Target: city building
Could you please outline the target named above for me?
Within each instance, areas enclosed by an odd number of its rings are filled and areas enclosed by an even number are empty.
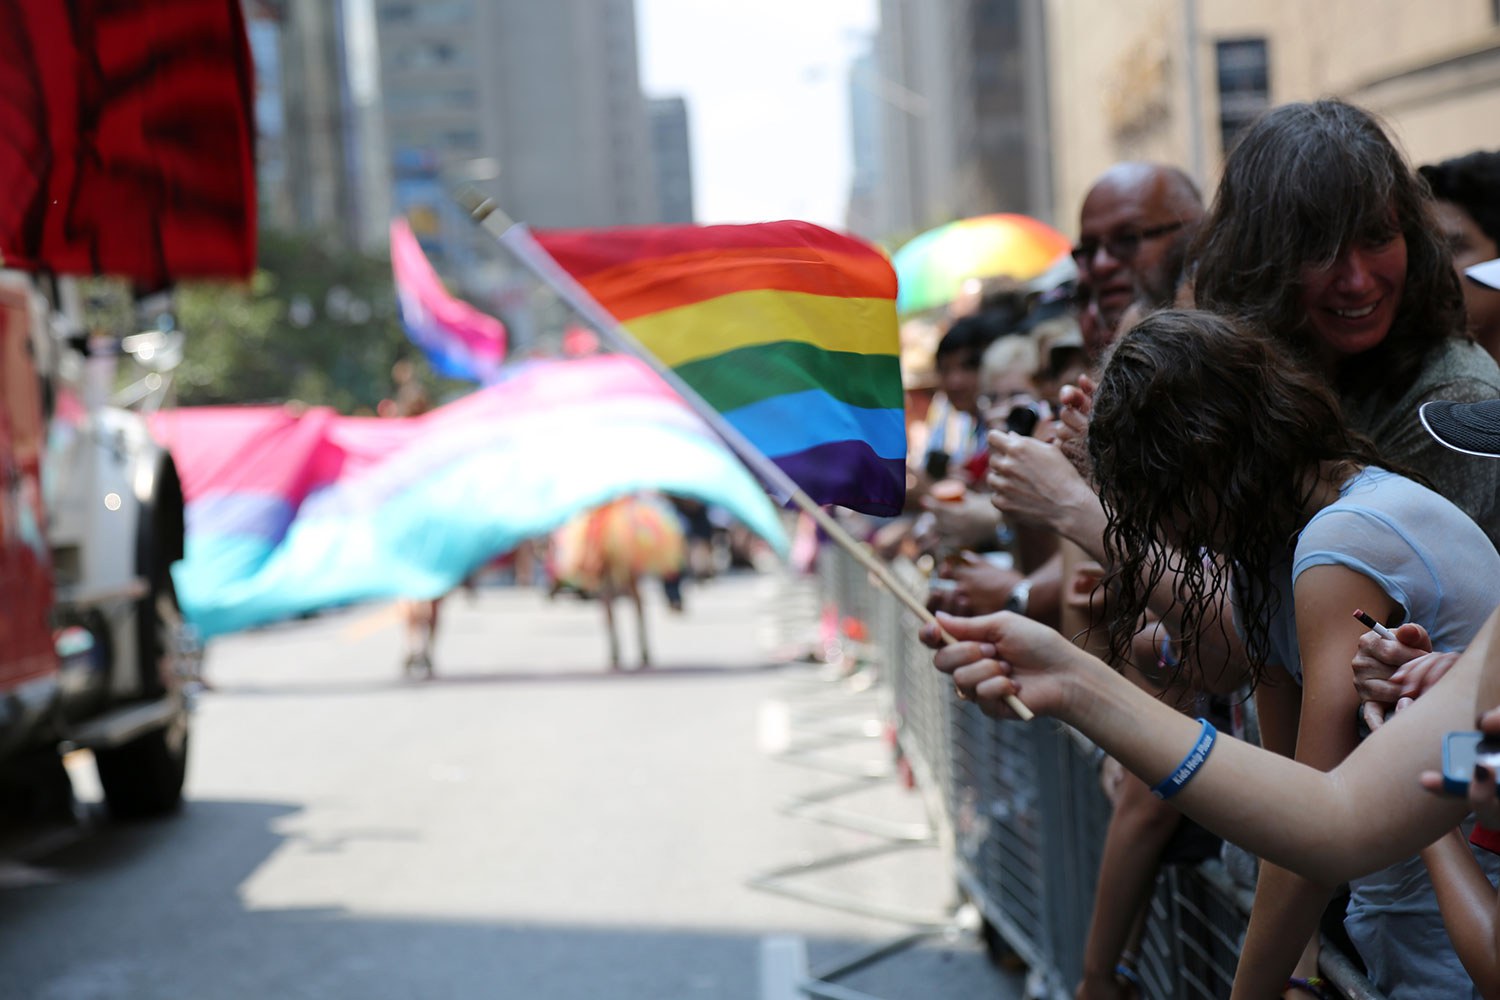
[[[1186,168],[1209,190],[1216,183],[1223,157],[1240,128],[1268,106],[1335,95],[1379,112],[1401,141],[1414,165],[1485,148],[1500,148],[1500,3],[1495,0],[1446,0],[1422,5],[1393,0],[1327,0],[1313,5],[1295,0],[1142,0],[1128,5],[1072,0],[1045,0],[1054,215],[1072,221],[1090,182],[1112,161],[1132,158],[1164,160]]]
[[[653,98],[649,102],[652,142],[656,171],[656,186],[660,222],[670,224],[692,224],[695,219],[690,130],[686,101],[680,97]]]
[[[851,153],[851,181],[845,216],[845,227],[851,232],[874,238],[874,234],[885,234],[894,230],[883,194],[885,162],[882,153],[882,125],[883,105],[868,82],[879,77],[873,45],[851,62],[849,73],[848,89]]]
[[[247,0],[245,7],[247,37],[254,71],[254,107],[256,170],[259,223],[262,228],[289,225],[294,216],[291,193],[288,189],[285,144],[286,127],[281,82],[281,51],[282,17],[281,3],[270,0]]]
[[[850,85],[883,105],[877,127],[881,152],[879,169],[860,179],[874,186],[861,194],[860,208],[872,229],[864,234],[879,239],[900,239],[953,219],[999,211],[1023,212],[1045,218],[1050,211],[1050,170],[1046,140],[1045,63],[1039,0],[880,0],[881,21],[873,59],[855,61]],[[867,115],[867,99],[855,98],[853,115]]]
[[[439,269],[461,278],[481,262],[488,248],[452,202],[451,188],[471,183],[489,195],[508,216],[541,227],[603,226],[654,222],[658,217],[656,175],[645,100],[639,85],[633,0],[375,0],[381,66],[380,79],[394,180],[394,208],[405,214]]]
[[[954,60],[962,24],[956,13],[964,0],[881,0],[874,70],[852,78],[855,86],[864,88],[885,106],[878,125],[881,150],[879,231],[861,234],[874,239],[900,242],[929,227],[959,217],[964,212],[957,201],[957,116],[954,105],[959,95]]]
[[[1139,0],[1125,5],[1101,0],[883,0],[873,69],[858,65],[853,80],[882,103],[879,171],[857,175],[850,203],[871,236],[897,241],[940,222],[989,211],[1022,211],[1072,233],[1083,194],[1108,164],[1130,158],[1179,164],[1210,191],[1237,131],[1271,105],[1332,95],[1366,106],[1386,119],[1416,165],[1500,144],[1500,0],[1441,0],[1428,4],[1383,0]]]
[[[267,228],[318,232],[348,246],[373,249],[383,244],[390,210],[389,177],[381,117],[374,35],[368,13],[368,0],[246,0],[247,30],[256,76],[257,175],[261,224]]]

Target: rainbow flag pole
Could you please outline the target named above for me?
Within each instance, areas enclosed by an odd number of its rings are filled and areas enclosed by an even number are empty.
[[[660,375],[784,503],[790,502],[809,515],[830,539],[850,553],[896,597],[924,622],[937,625],[935,617],[891,572],[822,508],[787,472],[771,460],[672,368],[644,345],[536,240],[526,225],[513,222],[497,210],[492,201],[474,192],[460,192],[460,201],[482,227],[599,332],[614,349],[638,357]],[[1008,705],[1024,720],[1033,715],[1018,699],[1008,698]]]

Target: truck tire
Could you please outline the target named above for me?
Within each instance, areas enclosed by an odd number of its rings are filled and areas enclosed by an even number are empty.
[[[175,698],[179,704],[169,723],[120,746],[94,750],[99,778],[110,814],[119,821],[149,818],[174,812],[181,804],[188,750],[188,711],[181,692],[183,678],[177,674],[176,655],[182,624],[169,567],[183,555],[183,511],[181,489],[175,467],[168,457],[158,466],[155,493],[143,506],[137,533],[136,569],[147,582],[147,592],[136,608],[137,662],[140,694],[148,698]]]
[[[136,571],[147,581],[147,593],[137,606],[137,658],[141,694],[152,696],[163,694],[181,679],[163,675],[162,665],[171,652],[173,634],[182,623],[170,570],[172,564],[183,557],[184,524],[181,486],[173,463],[167,458],[158,468],[155,494],[143,507],[137,531]]]
[[[116,820],[133,820],[162,816],[177,810],[181,804],[188,750],[188,715],[185,705],[168,725],[148,732],[123,746],[94,752],[99,777],[108,810]]]

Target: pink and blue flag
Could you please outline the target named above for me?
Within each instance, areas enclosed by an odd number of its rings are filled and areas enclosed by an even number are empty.
[[[173,570],[184,615],[207,637],[268,623],[320,608],[365,600],[442,596],[484,563],[608,500],[647,489],[719,505],[783,554],[787,544],[776,509],[744,466],[658,376],[632,357],[605,356],[580,361],[529,362],[508,379],[416,418],[342,417],[325,408],[247,407],[183,408],[154,415],[153,430],[175,455],[187,505],[187,556]]]
[[[401,319],[409,337],[424,353],[435,372],[449,378],[489,383],[496,379],[506,352],[505,330],[500,321],[453,296],[446,290],[405,220],[398,218],[391,223],[390,246],[393,273]]]

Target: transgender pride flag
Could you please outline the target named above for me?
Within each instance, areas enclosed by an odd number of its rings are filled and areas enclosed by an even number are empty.
[[[496,379],[505,354],[505,330],[501,323],[448,293],[430,264],[406,221],[398,218],[391,223],[390,244],[393,273],[402,322],[410,338],[424,353],[435,371],[445,377],[488,383]]]
[[[177,408],[152,415],[152,428],[176,459],[187,506],[186,558],[172,569],[182,611],[206,638],[334,605],[398,597],[429,598],[443,595],[484,562],[559,527],[578,513],[638,491],[658,491],[718,505],[782,553],[788,547],[776,510],[751,474],[665,383],[640,361],[622,355],[573,361],[535,361],[512,369],[514,376],[415,418],[343,417],[325,408],[295,409],[277,406]]]

